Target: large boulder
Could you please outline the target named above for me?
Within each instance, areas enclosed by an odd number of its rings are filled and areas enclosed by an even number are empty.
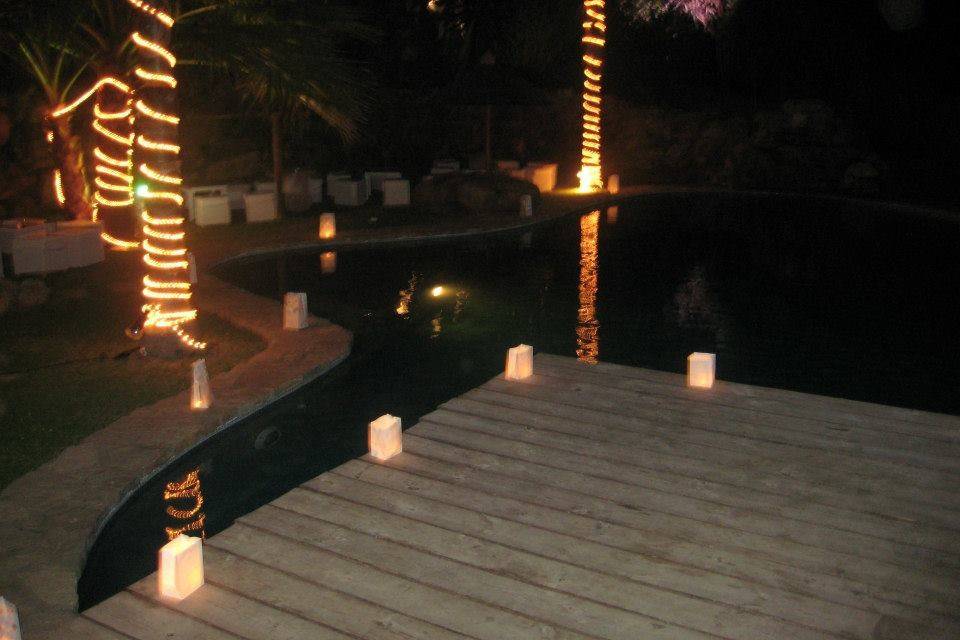
[[[436,215],[479,215],[492,213],[515,212],[520,213],[522,195],[530,195],[533,201],[535,211],[539,205],[540,195],[536,186],[529,182],[498,173],[456,173],[434,176],[422,181],[412,193],[412,202],[414,206]]]

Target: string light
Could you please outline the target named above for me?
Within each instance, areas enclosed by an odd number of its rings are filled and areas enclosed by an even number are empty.
[[[171,69],[176,66],[177,61],[174,55],[164,47],[157,43],[142,37],[139,32],[134,32],[131,37],[133,41],[137,46],[150,51],[152,53],[163,58]]]
[[[170,15],[140,0],[128,0],[128,2],[138,9],[155,18],[165,26],[169,28],[173,26],[174,20]]]
[[[579,191],[586,192],[602,189],[601,166],[601,127],[602,55],[602,51],[605,47],[606,17],[604,12],[605,4],[604,0],[584,0],[583,5],[586,19],[583,23],[583,33],[582,40],[585,50],[582,59],[584,63],[584,89],[582,107],[581,169],[578,173],[579,183]]]
[[[72,102],[68,104],[60,106],[51,113],[52,117],[58,118],[73,111],[104,86],[113,86],[127,95],[130,91],[130,87],[125,83],[113,77],[104,77],[99,80],[78,98]]]
[[[142,292],[145,302],[141,310],[145,313],[144,327],[146,331],[168,332],[174,335],[189,349],[204,350],[207,345],[189,335],[182,326],[197,319],[197,310],[190,307],[191,287],[187,274],[189,267],[183,227],[185,220],[181,213],[184,200],[179,188],[182,183],[177,158],[181,149],[176,142],[180,119],[176,114],[164,112],[164,107],[172,102],[168,93],[176,89],[178,80],[171,73],[177,62],[175,56],[162,44],[169,41],[169,33],[161,30],[173,27],[174,20],[161,9],[140,0],[127,0],[130,4],[157,21],[153,26],[157,40],[150,39],[137,32],[130,34],[140,61],[133,74],[143,83],[133,104],[138,126],[135,144],[138,195],[144,204],[141,216],[143,223],[143,261],[147,268]],[[199,491],[199,478],[195,472],[188,475],[184,485],[170,491]],[[180,528],[167,530],[169,535],[202,528],[202,514],[198,525],[196,521]],[[193,517],[203,503],[200,497],[195,510],[170,514],[176,516]]]
[[[62,175],[60,169],[56,169],[53,173],[53,182],[55,197],[60,207],[62,207],[66,204],[66,200],[62,184]]]
[[[171,75],[165,74],[147,72],[141,68],[137,68],[135,71],[135,75],[139,78],[148,82],[155,82],[164,84],[170,88],[176,88],[178,83],[175,77]]]

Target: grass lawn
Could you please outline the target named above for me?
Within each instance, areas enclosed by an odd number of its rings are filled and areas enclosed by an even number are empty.
[[[19,476],[55,457],[59,452],[138,407],[144,406],[190,387],[190,359],[167,361],[145,358],[137,353],[137,343],[126,338],[122,330],[136,319],[140,303],[140,253],[108,253],[106,261],[84,269],[49,275],[44,279],[50,290],[48,302],[33,307],[13,306],[0,319],[0,443],[0,489]],[[211,375],[228,370],[265,347],[261,339],[202,311],[195,332],[210,343],[205,356]]]

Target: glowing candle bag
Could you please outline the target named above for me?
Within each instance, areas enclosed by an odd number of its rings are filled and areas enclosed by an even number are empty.
[[[283,328],[286,330],[301,330],[307,326],[307,311],[308,309],[306,293],[300,292],[287,292],[284,297],[283,322]]]
[[[336,233],[336,218],[334,213],[322,213],[319,219],[319,239],[331,239],[335,237]]]
[[[204,359],[200,359],[192,363],[191,409],[196,410],[207,410],[212,404],[212,393],[210,385],[209,376]]]
[[[0,640],[22,640],[17,609],[13,604],[1,597],[0,598]]]
[[[711,353],[702,353],[696,352],[688,355],[688,373],[687,386],[693,388],[708,389],[712,388],[715,380],[715,369],[716,355]]]
[[[200,538],[180,535],[160,549],[159,558],[158,585],[161,598],[178,601],[185,599],[204,584],[204,574],[202,548],[202,542]]]
[[[533,372],[533,347],[528,345],[521,344],[517,346],[509,349],[506,360],[505,377],[508,380],[522,380],[530,377]]]
[[[401,418],[386,414],[369,424],[369,449],[370,455],[379,460],[387,460],[402,452],[402,439]]]
[[[620,193],[620,178],[618,174],[613,174],[607,177],[607,189],[609,193],[614,195]]]

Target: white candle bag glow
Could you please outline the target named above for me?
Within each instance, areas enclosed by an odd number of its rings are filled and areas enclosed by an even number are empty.
[[[609,193],[614,195],[620,193],[620,176],[617,174],[613,174],[607,177],[607,189]]]
[[[286,330],[300,330],[306,328],[307,324],[307,313],[308,309],[306,293],[300,292],[289,292],[284,295],[283,328]]]
[[[192,363],[191,409],[196,410],[207,410],[212,404],[212,393],[210,385],[209,376],[204,359],[200,359]]]
[[[530,377],[533,373],[533,347],[528,345],[521,344],[517,346],[509,349],[506,360],[505,377],[508,380],[522,380]]]
[[[713,387],[715,380],[715,371],[716,355],[711,353],[704,353],[696,352],[688,355],[688,374],[687,385],[692,388],[709,389]]]
[[[185,599],[204,584],[204,574],[202,548],[202,542],[199,538],[180,535],[160,549],[159,558],[158,585],[161,598],[178,601]]]
[[[335,237],[336,233],[336,218],[334,213],[322,213],[319,219],[319,239],[331,239]]]
[[[379,460],[387,460],[402,452],[402,437],[401,418],[386,414],[369,424],[369,451],[371,456]]]
[[[1,597],[0,598],[0,640],[21,640],[21,634],[17,609],[13,604]]]

